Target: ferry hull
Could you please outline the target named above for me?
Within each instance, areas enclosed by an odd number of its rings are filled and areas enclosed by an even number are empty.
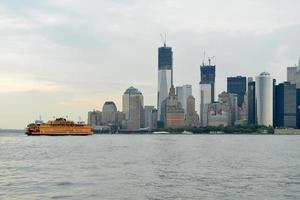
[[[26,132],[25,134],[27,134],[29,136],[88,136],[93,134],[91,133],[30,133]]]
[[[86,124],[75,124],[74,122],[65,120],[66,119],[58,119],[54,121],[49,121],[48,123],[38,124],[29,124],[27,127],[25,134],[29,135],[30,136],[86,136],[91,135],[93,134],[91,126]]]

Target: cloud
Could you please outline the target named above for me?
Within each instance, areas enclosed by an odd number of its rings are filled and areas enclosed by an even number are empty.
[[[159,34],[166,32],[168,36],[168,44],[174,48],[174,84],[193,84],[194,97],[198,97],[198,85],[200,77],[199,66],[203,58],[204,48],[209,56],[217,56],[214,61],[217,65],[217,91],[226,90],[226,77],[238,75],[254,76],[267,69],[279,81],[285,80],[285,67],[296,63],[300,56],[299,36],[300,32],[299,11],[300,1],[296,0],[279,1],[275,0],[254,0],[250,1],[230,0],[226,1],[216,0],[109,0],[63,0],[45,0],[41,1],[31,0],[22,1],[16,0],[0,2],[0,93],[2,117],[6,121],[0,122],[0,127],[9,123],[13,125],[14,115],[9,120],[4,117],[9,113],[18,116],[20,112],[25,113],[22,117],[29,121],[34,113],[27,107],[36,107],[41,113],[67,113],[71,111],[82,116],[86,115],[88,109],[95,107],[100,108],[105,100],[113,99],[121,110],[121,96],[125,89],[132,85],[140,89],[144,93],[145,104],[156,105],[157,86],[157,49],[161,44]],[[47,95],[42,102],[37,102],[41,91],[47,91]],[[11,105],[10,110],[5,108],[7,104]],[[21,119],[17,127],[22,126]],[[18,107],[16,112],[10,111]]]
[[[6,75],[2,74],[0,77],[0,93],[13,93],[20,92],[24,93],[25,92],[41,92],[41,93],[62,91],[64,88],[63,86],[53,82],[41,80],[37,80],[31,77],[26,77],[23,75]]]

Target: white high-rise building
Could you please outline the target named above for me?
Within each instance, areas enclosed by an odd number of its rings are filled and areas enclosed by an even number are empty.
[[[300,72],[298,72],[300,67],[300,59],[298,62],[298,66],[296,65],[291,67],[287,67],[287,81],[291,83],[292,84],[296,84],[299,75],[296,74]]]
[[[273,124],[273,79],[269,73],[267,72],[263,72],[258,76],[256,78],[256,88],[255,94],[256,104],[256,108],[257,124],[259,125],[272,126]]]
[[[297,66],[293,66],[295,67],[287,67],[287,81],[293,84],[297,83],[296,82],[295,79],[295,75],[297,70]]]
[[[200,103],[199,116],[200,122],[200,126],[207,126],[207,120],[205,116],[206,116],[206,105],[212,103],[211,86],[211,84],[200,84],[200,99],[199,97]]]
[[[176,94],[178,98],[178,100],[181,104],[183,109],[184,109],[186,115],[187,111],[187,100],[189,96],[192,96],[192,85],[182,85],[184,86],[180,86],[176,87]]]
[[[290,82],[293,84],[296,84],[296,88],[299,89],[300,89],[300,61],[299,59],[298,66],[296,66],[296,68],[294,76],[294,83]]]
[[[164,43],[164,46],[159,48],[158,51],[158,97],[157,102],[158,116],[158,121],[163,122],[165,121],[165,115],[164,102],[168,96],[169,95],[169,91],[173,83],[173,55],[172,48],[166,46],[166,43]]]

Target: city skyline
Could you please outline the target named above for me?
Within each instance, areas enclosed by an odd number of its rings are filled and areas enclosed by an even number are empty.
[[[286,80],[286,67],[295,65],[299,59],[300,45],[300,25],[297,21],[300,15],[297,11],[299,1],[273,2],[267,0],[245,3],[236,1],[220,2],[226,11],[214,12],[215,16],[209,15],[215,8],[214,2],[202,1],[189,1],[188,5],[181,2],[157,1],[150,2],[140,1],[115,1],[98,3],[93,1],[84,4],[77,1],[45,1],[41,2],[31,1],[27,4],[14,1],[0,2],[1,20],[0,34],[4,39],[0,48],[1,58],[0,92],[1,128],[23,128],[41,114],[44,119],[50,119],[54,116],[70,116],[76,120],[80,116],[86,120],[87,110],[100,109],[105,101],[114,101],[119,111],[121,109],[122,92],[131,85],[139,88],[144,95],[145,105],[156,105],[157,95],[157,48],[163,45],[158,36],[166,31],[168,38],[167,45],[173,48],[174,58],[174,86],[190,84],[194,87],[193,97],[198,98],[199,71],[204,49],[208,56],[217,56],[212,63],[217,65],[216,76],[216,95],[226,90],[226,78],[237,75],[254,77],[263,71],[268,71],[279,83]],[[202,14],[198,14],[198,6],[204,7]],[[187,21],[179,27],[175,24]],[[242,14],[246,6],[248,13]],[[239,19],[233,16],[239,13]],[[152,13],[160,13],[156,17]],[[236,4],[234,9],[230,4]],[[120,14],[125,15],[121,20]],[[115,10],[116,5],[119,9]]]

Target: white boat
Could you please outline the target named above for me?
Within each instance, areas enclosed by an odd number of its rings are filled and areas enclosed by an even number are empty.
[[[183,134],[192,135],[193,133],[194,132],[186,131],[186,130],[181,133]]]
[[[171,134],[169,132],[163,131],[157,131],[153,132],[153,134]]]

